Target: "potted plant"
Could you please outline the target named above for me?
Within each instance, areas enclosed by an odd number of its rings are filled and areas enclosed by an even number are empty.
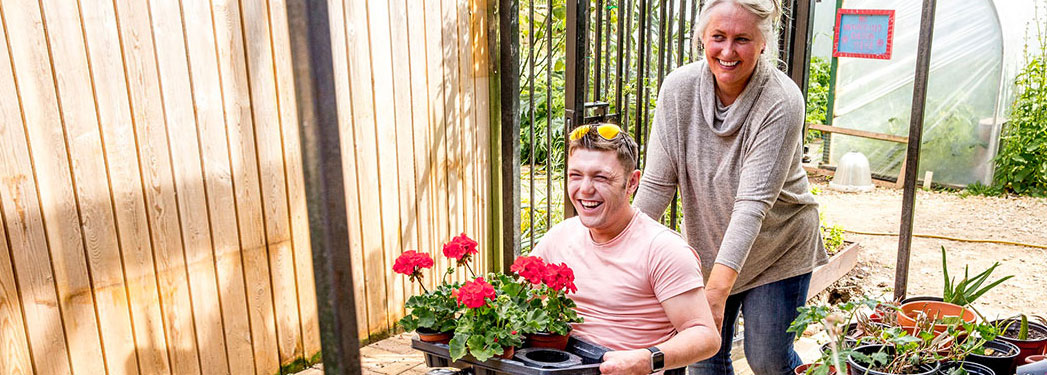
[[[423,294],[410,297],[404,306],[410,311],[398,323],[406,331],[416,331],[421,341],[447,343],[451,338],[456,322],[455,316],[459,309],[451,293],[455,285],[441,284],[432,291],[427,290],[422,282],[422,270],[433,267],[434,262],[430,255],[412,250],[408,250],[401,254],[396,260],[393,267],[394,272],[406,275],[411,282],[417,282],[423,290]]]
[[[573,271],[565,264],[547,264],[539,257],[522,256],[518,258],[509,269],[527,282],[528,298],[521,302],[525,310],[530,312],[529,324],[524,326],[527,347],[536,347],[551,348],[562,350],[566,348],[571,329],[571,323],[580,323],[583,319],[575,312],[576,304],[566,295],[577,291],[574,281]]]
[[[906,329],[911,333],[916,333],[915,328],[918,320],[923,319],[930,320],[933,324],[932,330],[937,333],[941,333],[945,331],[948,326],[965,323],[972,323],[976,320],[976,316],[974,312],[959,305],[945,302],[925,301],[916,301],[902,304],[896,314],[899,325]]]
[[[1000,262],[996,262],[991,266],[973,277],[969,277],[968,266],[965,265],[964,276],[959,282],[953,282],[956,280],[950,278],[948,273],[945,247],[941,246],[942,258],[942,265],[944,281],[943,302],[951,303],[956,305],[965,306],[969,305],[992,288],[1015,276],[1013,275],[1008,275],[982,286],[996,268],[1000,266]]]
[[[472,273],[469,263],[478,251],[476,247],[477,243],[463,233],[443,245],[443,254],[456,261],[444,271],[440,284],[431,291],[424,287],[422,270],[431,268],[435,263],[429,254],[411,250],[403,252],[396,260],[393,266],[394,272],[406,275],[411,282],[417,282],[423,290],[423,294],[410,297],[405,305],[409,312],[398,323],[404,330],[417,332],[420,340],[430,342],[449,343],[457,325],[457,316],[462,310],[453,295],[453,291],[459,288],[460,284],[448,280],[458,267],[464,267]]]
[[[449,351],[452,361],[456,361],[469,354],[481,361],[486,361],[492,357],[511,358],[515,348],[523,343],[523,336],[519,331],[525,320],[525,313],[509,294],[504,293],[499,295],[492,284],[488,283],[482,276],[467,282],[454,292],[457,302],[466,308],[459,319],[454,335],[449,344]]]
[[[984,365],[992,370],[997,374],[1014,374],[1017,357],[1020,352],[1019,348],[1013,344],[996,337],[996,338],[986,341],[981,349],[973,351],[967,356],[965,360]]]
[[[1040,322],[1033,322],[1029,320],[1029,316],[1022,314],[1018,316],[1006,319],[998,320],[993,322],[1000,330],[1000,338],[1015,345],[1021,350],[1016,360],[1018,363],[1022,363],[1026,357],[1037,354],[1043,354],[1047,345],[1047,320],[1039,316],[1033,317]]]

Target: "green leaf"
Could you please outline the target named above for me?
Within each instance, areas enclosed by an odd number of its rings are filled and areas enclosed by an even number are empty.
[[[452,338],[449,343],[449,353],[451,357],[452,362],[460,359],[465,356],[466,352],[466,339],[462,336],[460,336],[457,332]]]

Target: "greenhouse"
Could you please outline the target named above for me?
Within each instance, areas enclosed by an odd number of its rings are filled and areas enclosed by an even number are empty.
[[[1013,96],[1012,82],[1024,59],[1025,40],[1035,43],[1035,26],[1031,22],[1036,11],[1032,1],[943,0],[938,3],[932,50],[924,128],[918,175],[922,178],[931,170],[934,181],[950,185],[991,184],[993,175],[993,163]],[[841,9],[895,9],[893,49],[890,60],[837,57],[834,93],[831,102],[832,126],[900,136],[907,136],[912,98],[920,17],[920,2],[901,0],[842,0]],[[905,158],[905,144],[833,133],[823,154],[834,166],[846,152],[859,151],[868,157],[873,173],[888,178],[897,177]],[[832,40],[833,14],[831,7],[823,6],[816,19],[815,55],[827,55],[828,42]]]

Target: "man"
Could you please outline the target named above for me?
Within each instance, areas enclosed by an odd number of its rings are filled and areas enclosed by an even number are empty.
[[[603,374],[645,374],[684,366],[711,356],[719,350],[720,338],[706,299],[697,255],[678,234],[631,207],[629,201],[639,184],[641,172],[636,169],[637,144],[615,124],[583,125],[571,133],[568,149],[568,194],[578,215],[551,228],[531,254],[552,263],[565,263],[574,270],[578,292],[572,296],[585,322],[574,325],[573,336],[611,348],[600,367]]]

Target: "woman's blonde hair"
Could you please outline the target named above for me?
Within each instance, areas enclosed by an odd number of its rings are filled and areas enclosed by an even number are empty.
[[[731,3],[736,4],[756,16],[759,20],[757,26],[765,40],[765,48],[761,56],[768,62],[778,62],[778,43],[782,8],[780,0],[707,0],[699,13],[692,40],[692,48],[700,54],[704,54],[704,47],[701,40],[709,23],[712,9],[722,4]]]

